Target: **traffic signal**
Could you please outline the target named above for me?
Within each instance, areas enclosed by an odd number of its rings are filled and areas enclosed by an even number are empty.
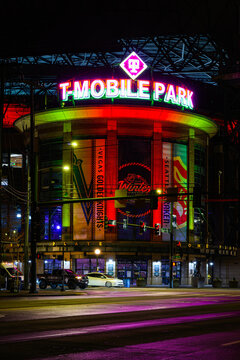
[[[182,259],[183,256],[183,250],[181,244],[181,242],[179,241],[177,242],[176,243],[176,254],[179,254]]]
[[[117,221],[115,220],[109,220],[108,223],[109,226],[113,227],[117,225]]]
[[[173,214],[172,217],[172,227],[176,228],[177,226],[177,218],[175,214]]]
[[[127,229],[128,223],[128,219],[124,218],[123,221],[123,229]]]
[[[156,235],[158,236],[161,235],[161,231],[160,224],[156,223],[158,224],[155,224],[155,230],[154,228],[155,234]]]
[[[109,223],[108,218],[109,217],[105,216],[104,221],[104,228],[106,231],[109,227]]]
[[[143,234],[143,232],[145,232],[147,230],[146,225],[143,221],[140,221],[139,226],[140,224],[139,234]]]

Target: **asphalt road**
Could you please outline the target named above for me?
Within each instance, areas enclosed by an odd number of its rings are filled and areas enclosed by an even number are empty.
[[[102,289],[98,288],[64,296],[59,296],[49,292],[49,296],[7,298],[0,297],[0,354],[1,359],[90,359],[126,359],[130,360],[155,359],[230,359],[238,359],[240,348],[240,290],[196,290],[136,289]]]

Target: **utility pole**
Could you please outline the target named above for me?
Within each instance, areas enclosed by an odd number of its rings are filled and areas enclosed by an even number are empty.
[[[170,249],[169,270],[169,287],[172,288],[173,288],[173,223],[173,201],[171,201],[171,205],[170,222]]]
[[[27,187],[27,209],[25,215],[25,224],[24,243],[24,289],[28,291],[29,285],[29,223],[30,207],[30,203],[31,183],[30,173],[29,160],[29,155],[28,158],[28,165],[27,176],[28,180]]]
[[[0,187],[1,189],[2,179],[2,133],[3,129],[4,109],[4,95],[5,83],[4,64],[1,65],[3,65],[1,73],[1,79],[0,98]],[[2,262],[3,258],[3,252],[2,233],[2,201],[0,201],[0,262]]]
[[[36,215],[37,208],[36,203],[36,191],[35,187],[36,181],[35,167],[36,169],[35,158],[36,158],[35,153],[35,129],[34,106],[34,87],[31,83],[31,102],[30,125],[30,166],[31,188],[31,263],[30,278],[31,284],[30,289],[30,293],[36,293],[36,240],[37,236]]]

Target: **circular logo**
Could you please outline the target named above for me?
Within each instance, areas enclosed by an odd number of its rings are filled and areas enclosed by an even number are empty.
[[[127,163],[120,166],[119,171],[119,175],[118,188],[120,189],[127,190],[128,195],[133,195],[148,194],[151,189],[151,169],[147,165],[133,162],[134,163]],[[118,208],[118,212],[125,216],[134,217],[142,217],[150,213],[149,204],[145,199],[129,199],[127,202],[127,207],[123,210]]]

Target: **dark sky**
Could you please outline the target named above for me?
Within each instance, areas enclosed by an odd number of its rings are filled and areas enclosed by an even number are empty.
[[[168,2],[159,0],[146,0],[132,1],[120,0],[122,2],[85,0],[60,2],[53,0],[38,0],[30,2],[18,0],[6,2],[7,4],[1,5],[0,38],[0,56],[19,56],[60,52],[76,52],[96,50],[114,50],[117,46],[117,39],[121,38],[154,35],[201,33],[210,33],[215,37],[221,46],[226,47],[237,57],[239,45],[239,0],[210,0],[194,1],[186,0],[180,1],[172,0]]]

